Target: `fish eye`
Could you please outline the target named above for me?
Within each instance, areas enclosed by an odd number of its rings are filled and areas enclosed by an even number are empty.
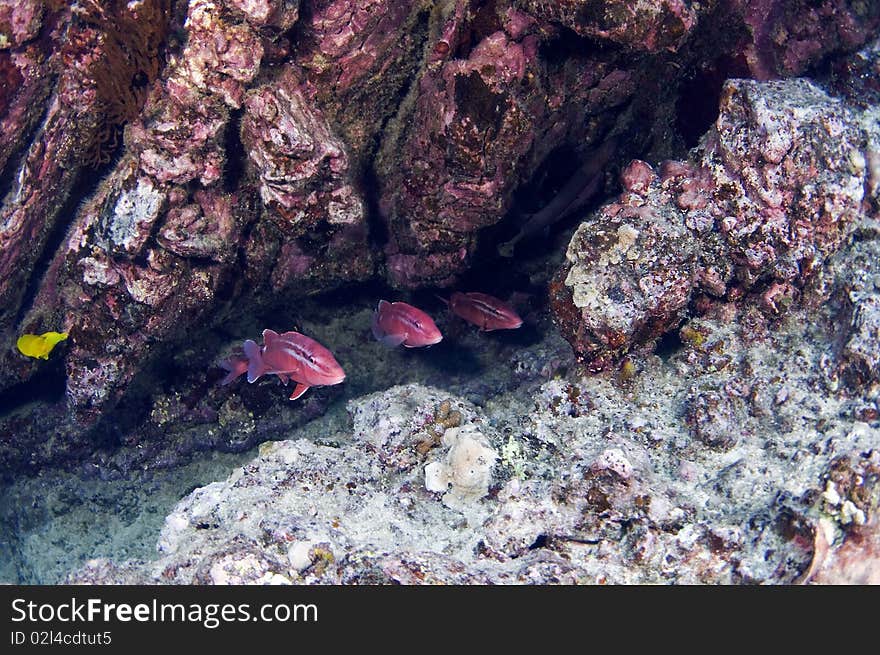
[[[416,320],[415,322],[415,326],[417,329],[421,329],[422,327],[422,325],[420,321]]]

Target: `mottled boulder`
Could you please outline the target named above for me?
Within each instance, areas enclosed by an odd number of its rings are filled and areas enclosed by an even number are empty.
[[[550,289],[556,318],[575,349],[584,359],[599,363],[678,326],[694,294],[734,301],[750,293],[771,317],[784,313],[816,270],[848,239],[871,210],[864,201],[869,180],[866,114],[842,100],[832,97],[805,79],[764,83],[739,80],[725,84],[719,118],[688,162],[665,162],[656,174],[645,162],[633,162],[622,174],[623,193],[580,226],[569,244],[565,266]]]
[[[847,0],[822,0],[818,2],[793,4],[784,0],[733,0],[730,8],[739,15],[747,31],[737,47],[747,63],[751,73],[757,79],[767,79],[802,74],[813,58],[840,48],[856,48],[871,36],[876,27],[880,9],[876,3]]]
[[[570,268],[563,282],[579,315],[576,340],[578,352],[591,359],[608,352],[619,352],[630,344],[658,336],[679,321],[690,297],[696,266],[697,243],[692,234],[682,222],[678,211],[657,211],[652,207],[619,206],[604,211],[598,220],[582,224],[570,242],[567,257]],[[558,293],[564,293],[557,284]]]

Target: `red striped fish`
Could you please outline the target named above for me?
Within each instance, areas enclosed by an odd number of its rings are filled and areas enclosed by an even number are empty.
[[[372,331],[376,339],[389,347],[394,347],[402,345],[408,348],[434,345],[442,340],[442,335],[432,319],[425,312],[404,302],[397,302],[391,303],[381,299],[372,319]]]
[[[489,331],[501,329],[517,329],[524,323],[512,306],[490,295],[478,292],[454,292],[446,302],[450,310],[456,315],[468,322],[479,327],[481,331]]]
[[[340,384],[345,378],[345,373],[328,349],[313,339],[297,332],[292,331],[281,334],[268,329],[263,331],[263,347],[252,340],[244,341],[244,357],[234,356],[220,365],[229,372],[221,384],[227,384],[243,373],[247,373],[248,381],[252,383],[264,375],[275,374],[286,384],[290,379],[297,383],[290,397],[291,401],[299,398],[309,387]]]

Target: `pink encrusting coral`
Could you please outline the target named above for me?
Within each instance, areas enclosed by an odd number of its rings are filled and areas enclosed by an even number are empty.
[[[449,287],[469,268],[500,221],[551,207],[555,181],[591,169],[582,198],[610,190],[610,174],[633,157],[655,162],[683,148],[678,130],[692,99],[715,109],[717,90],[691,81],[735,72],[765,77],[791,74],[867,39],[880,20],[876,5],[842,0],[707,4],[667,0],[640,2],[573,0],[564,3],[458,0],[441,3],[394,0],[217,0],[65,3],[30,0],[0,0],[0,193],[0,334],[9,344],[17,334],[70,329],[70,347],[64,352],[65,394],[40,416],[65,417],[63,434],[82,434],[131,390],[131,382],[160,354],[226,319],[226,312],[292,301],[358,281],[381,278],[395,287]],[[759,161],[735,183],[760,200],[763,223],[731,206],[720,220],[710,215],[725,189],[704,190],[721,178],[695,160],[692,173],[654,182],[646,170],[630,169],[629,194],[675,193],[674,203],[664,205],[646,249],[682,246],[682,261],[659,261],[640,270],[649,309],[602,338],[610,344],[657,333],[677,317],[692,294],[759,294],[768,312],[782,311],[802,288],[793,266],[808,265],[811,242],[822,259],[848,231],[810,214],[827,195],[793,198],[800,214],[790,236]],[[39,365],[0,348],[0,392],[34,379]],[[698,235],[696,251],[683,235],[665,233],[666,211],[687,213],[689,234],[725,230],[714,240]],[[624,199],[620,202],[647,224],[655,203]],[[782,167],[811,162],[786,157],[782,141],[765,149]],[[626,274],[612,295],[626,298],[640,281]],[[10,457],[43,459],[40,449],[11,446]],[[722,142],[737,124],[722,126],[719,156],[739,156]],[[47,428],[29,434],[50,451],[64,441],[42,438]],[[850,349],[854,358],[871,345],[857,340]],[[592,170],[587,160],[598,151],[604,164]],[[787,133],[767,124],[770,142]],[[709,121],[687,126],[697,138]],[[524,230],[518,245],[526,246],[536,232]]]
[[[379,159],[383,190],[381,205],[392,237],[386,249],[389,276],[396,286],[412,287],[429,282],[444,284],[466,266],[476,230],[498,221],[508,207],[518,175],[518,167],[524,164],[536,138],[535,125],[546,121],[548,113],[547,100],[541,98],[538,83],[538,36],[512,27],[513,36],[500,27],[474,44],[465,58],[454,56],[463,46],[464,7],[458,2],[441,26],[439,35],[431,47],[432,58],[418,85],[412,110],[397,138],[388,140]]]
[[[2,83],[0,122],[0,171],[5,171],[9,162],[19,170],[8,170],[11,186],[9,200],[0,207],[0,332],[10,332],[25,292],[28,278],[56,221],[66,219],[58,216],[60,207],[48,200],[66,197],[73,189],[80,160],[98,131],[95,93],[87,78],[90,64],[101,55],[99,31],[91,26],[75,25],[65,36],[43,24],[43,20],[71,21],[69,10],[46,13],[38,1],[0,3],[0,29],[10,49],[0,49],[0,72]],[[40,139],[29,145],[26,139],[41,119]],[[42,29],[47,32],[42,52],[34,42]],[[8,375],[4,370],[0,377],[8,385]],[[12,157],[20,151],[21,161],[15,162]],[[4,365],[0,369],[16,370]]]
[[[748,30],[740,46],[753,76],[761,80],[801,74],[816,57],[836,48],[855,48],[871,36],[880,7],[873,3],[850,2],[843,0],[825,0],[800,6],[795,12],[784,0],[733,0],[731,8],[740,15]]]
[[[633,2],[629,0],[608,0],[602,3],[593,3],[584,1],[566,2],[544,2],[540,0],[527,0],[520,4],[527,10],[543,18],[558,21],[581,35],[606,39],[638,51],[657,52],[665,50],[673,51],[683,44],[697,23],[697,12],[691,3],[680,0],[660,0],[652,2]]]

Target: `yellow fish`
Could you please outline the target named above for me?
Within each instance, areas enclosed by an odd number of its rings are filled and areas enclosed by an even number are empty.
[[[48,359],[50,353],[58,343],[68,338],[68,333],[50,332],[39,335],[31,334],[25,334],[19,337],[17,341],[17,348],[23,354],[29,357],[35,358]]]

